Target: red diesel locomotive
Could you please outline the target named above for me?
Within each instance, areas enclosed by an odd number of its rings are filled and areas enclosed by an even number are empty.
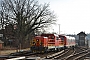
[[[75,38],[73,37],[74,38],[67,36],[62,35],[50,34],[43,34],[40,36],[34,36],[36,37],[32,40],[31,45],[32,43],[31,50],[32,51],[34,52],[37,51],[35,52],[39,51],[39,52],[51,50],[54,51],[54,50],[58,51],[65,48],[66,47],[70,47],[75,46]]]
[[[75,37],[68,36],[60,35],[59,36],[61,39],[62,40],[64,41],[64,48],[66,48],[75,47],[76,43],[75,42]]]

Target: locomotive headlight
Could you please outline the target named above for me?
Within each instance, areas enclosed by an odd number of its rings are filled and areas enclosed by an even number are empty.
[[[39,40],[40,39],[35,40],[38,42]]]

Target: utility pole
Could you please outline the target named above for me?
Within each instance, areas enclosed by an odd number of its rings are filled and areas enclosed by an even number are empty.
[[[59,26],[59,35],[60,33],[60,24],[58,24]]]

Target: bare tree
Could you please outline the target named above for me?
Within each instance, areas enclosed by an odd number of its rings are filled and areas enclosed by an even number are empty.
[[[50,26],[50,25],[55,23],[56,19],[55,18],[55,14],[54,16],[53,12],[51,12],[49,8],[49,4],[43,4],[43,5],[38,3],[38,1],[32,0],[3,0],[1,5],[2,9],[1,10],[3,13],[3,17],[6,24],[8,24],[12,22],[13,23],[17,25],[17,32],[16,30],[18,38],[18,39],[20,42],[25,41],[25,38],[31,34],[33,32],[39,28],[44,28]]]

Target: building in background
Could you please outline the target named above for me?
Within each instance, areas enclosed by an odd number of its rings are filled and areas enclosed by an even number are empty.
[[[87,45],[86,38],[87,34],[86,36],[85,32],[81,32],[77,34],[79,36],[78,45],[81,46],[86,46]]]

